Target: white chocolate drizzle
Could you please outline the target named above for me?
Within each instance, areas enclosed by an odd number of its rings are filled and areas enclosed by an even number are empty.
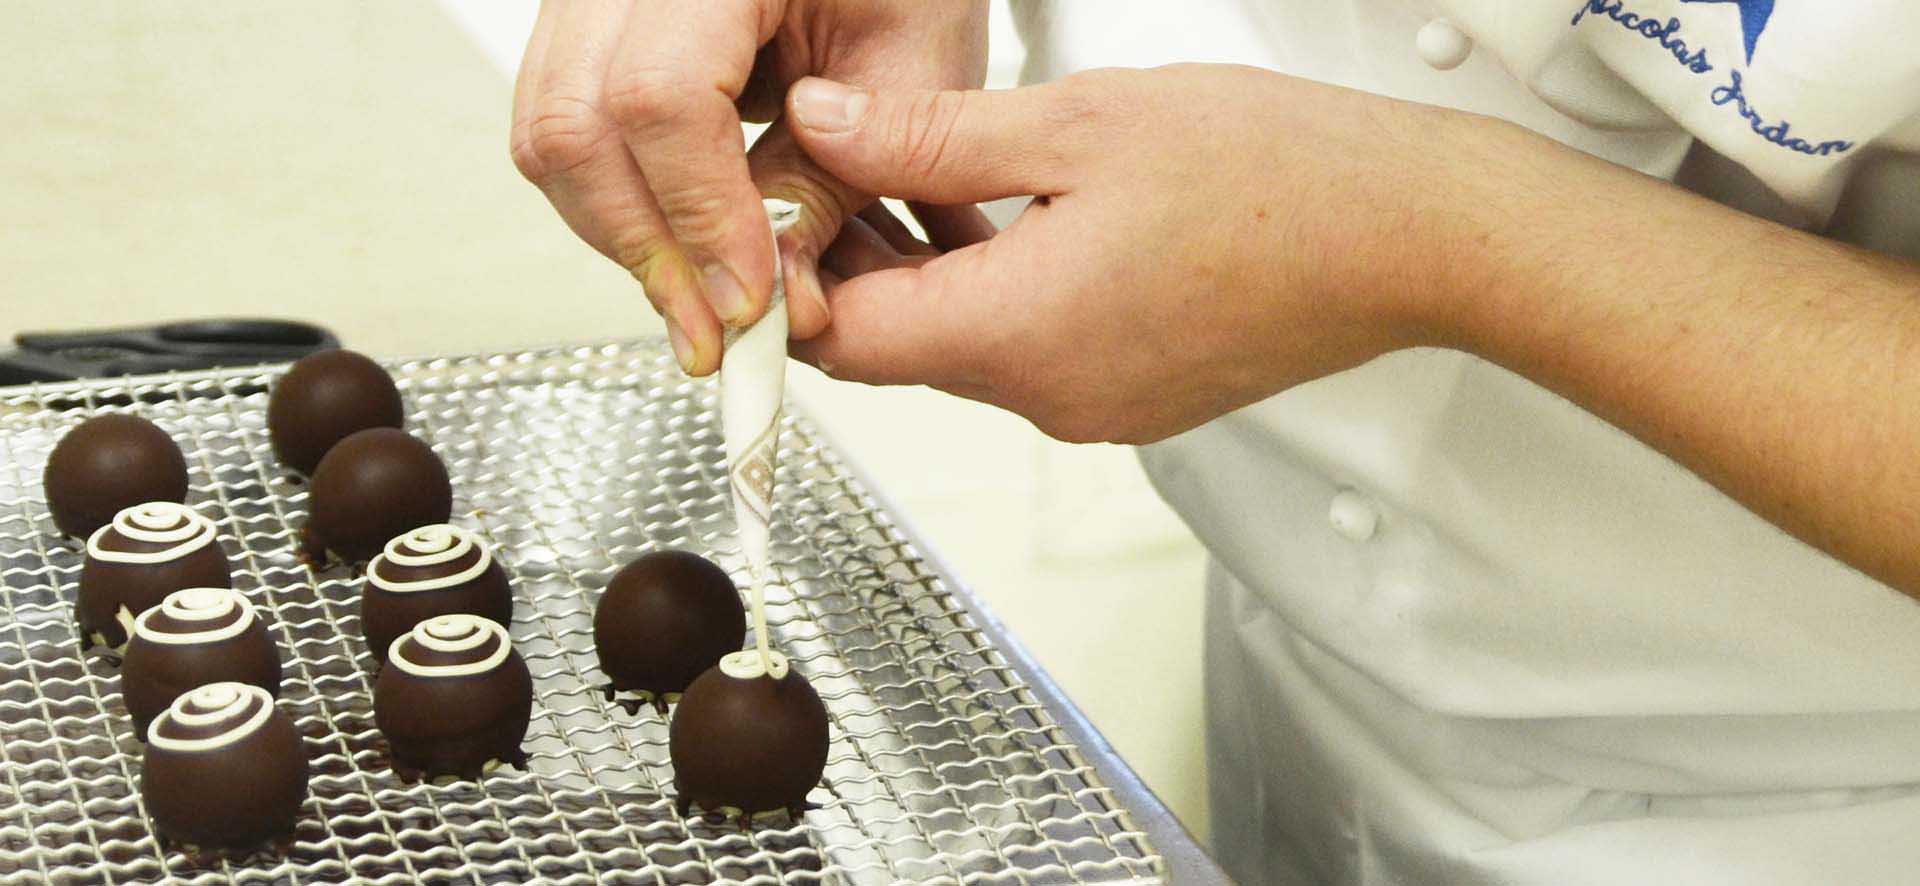
[[[476,578],[488,569],[492,561],[491,551],[469,531],[450,524],[436,524],[418,528],[389,540],[381,554],[375,556],[366,569],[369,584],[384,590],[397,593],[419,592],[444,589],[462,584]],[[384,562],[409,567],[430,567],[454,562],[476,549],[480,552],[477,560],[468,568],[445,576],[403,582],[387,579],[379,572]]]
[[[217,642],[240,635],[253,624],[256,615],[240,592],[225,588],[200,587],[184,589],[169,594],[159,606],[146,610],[135,620],[129,633],[157,643],[183,645]],[[158,630],[149,623],[158,612],[181,622],[216,622],[233,614],[237,609],[240,614],[229,623],[205,630],[175,633]]]
[[[165,749],[183,752],[200,752],[214,750],[233,744],[256,731],[274,712],[272,695],[261,687],[239,682],[222,682],[203,686],[177,697],[168,710],[157,716],[148,728],[148,744]],[[170,723],[191,727],[226,725],[218,734],[204,738],[190,739],[172,738],[163,733]],[[257,710],[243,721],[235,722],[255,698],[259,702]]]
[[[419,623],[408,633],[394,640],[388,650],[389,662],[404,671],[418,676],[431,677],[471,676],[488,672],[499,666],[513,651],[505,628],[490,619],[466,613],[456,613],[437,616]],[[489,637],[498,637],[498,643],[494,651],[484,659],[447,665],[425,665],[409,659],[403,654],[403,646],[410,639],[431,650],[449,653],[464,652],[482,647]]]
[[[726,675],[735,679],[746,680],[766,676],[778,681],[785,678],[790,668],[788,658],[778,651],[762,651],[758,649],[747,649],[726,655],[720,660],[719,669]]]
[[[123,637],[131,638],[137,622],[135,615],[125,603],[118,607],[114,619],[121,625]],[[101,645],[106,645],[105,635],[95,631],[94,635],[95,641]],[[127,640],[123,640],[121,644],[113,648],[116,653],[124,653]]]
[[[143,564],[165,563],[183,558],[211,544],[217,535],[213,521],[183,504],[162,500],[128,507],[118,512],[111,523],[95,531],[87,540],[88,557],[109,562]],[[131,552],[106,549],[100,544],[110,530],[130,540],[171,546],[154,552]]]

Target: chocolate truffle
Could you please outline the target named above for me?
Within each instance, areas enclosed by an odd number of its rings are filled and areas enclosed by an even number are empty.
[[[80,630],[89,641],[117,649],[126,643],[136,617],[178,590],[199,587],[231,587],[230,568],[226,555],[217,541],[213,521],[180,503],[159,501],[126,508],[88,537],[86,558],[79,579],[76,615]]]
[[[182,844],[202,851],[251,849],[271,839],[285,847],[308,792],[308,758],[291,717],[276,708],[271,694],[259,687],[234,681],[201,686],[177,698],[149,727],[141,783],[142,798],[161,844]]]
[[[351,563],[363,562],[380,552],[387,541],[420,526],[447,522],[451,512],[451,483],[444,464],[426,444],[400,429],[374,428],[353,433],[331,448],[321,460],[311,479],[309,501],[311,515],[305,531],[305,552],[312,562],[324,563],[328,551]]]
[[[796,818],[807,808],[806,795],[821,779],[828,752],[828,717],[819,696],[778,651],[770,654],[771,668],[763,670],[759,652],[752,649],[727,655],[720,664],[697,678],[681,697],[670,725],[669,750],[675,773],[676,807],[684,816],[694,804],[709,812],[733,812],[745,823],[752,815],[785,809]]]
[[[340,348],[313,353],[295,362],[273,386],[268,405],[267,424],[273,450],[280,463],[302,474],[311,474],[330,447],[355,432],[375,427],[402,428],[404,419],[402,401],[392,377],[378,364],[360,353]]]
[[[500,624],[478,616],[461,613],[433,617],[393,642],[374,689],[375,722],[389,744],[394,768],[404,782],[445,777],[477,780],[499,763],[524,768],[526,758],[521,747],[531,717],[532,676]]]
[[[612,679],[604,691],[611,701],[617,692],[635,692],[640,699],[622,702],[632,713],[641,702],[649,701],[661,712],[699,676],[718,663],[723,656],[740,648],[745,635],[745,616],[739,594],[724,570],[698,555],[683,551],[657,551],[642,556],[617,572],[598,602],[594,617],[594,638],[601,669]]]
[[[383,552],[369,563],[360,603],[361,624],[370,650],[383,664],[394,640],[410,631],[416,624],[439,615],[467,612],[504,625],[512,621],[513,603],[505,571],[484,543],[467,530],[447,524],[435,524],[413,530],[388,542]]]
[[[88,419],[69,431],[55,446],[47,462],[43,476],[46,498],[56,527],[64,535],[84,539],[106,524],[122,509],[151,501],[184,502],[188,489],[185,458],[172,438],[150,421],[126,414],[107,414]]]
[[[170,593],[159,605],[146,610],[136,618],[121,670],[122,692],[138,736],[145,736],[151,721],[183,694],[205,684],[233,681],[258,686],[274,696],[278,696],[282,673],[278,652],[263,622],[241,593],[227,588],[191,588]]]

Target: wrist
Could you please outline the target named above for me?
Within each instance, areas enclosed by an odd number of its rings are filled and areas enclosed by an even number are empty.
[[[1371,185],[1331,195],[1323,215],[1323,252],[1341,272],[1323,280],[1332,285],[1320,296],[1350,309],[1348,324],[1374,341],[1379,352],[1415,347],[1444,347],[1477,352],[1487,327],[1496,324],[1511,281],[1510,238],[1542,220],[1530,206],[1551,184],[1525,180],[1543,165],[1539,158],[1559,145],[1505,121],[1443,108],[1368,96],[1379,105],[1359,110],[1374,121],[1372,148],[1380,150],[1344,171],[1349,181]]]
[[[1420,256],[1418,285],[1402,286],[1396,305],[1402,330],[1412,344],[1462,350],[1510,366],[1516,350],[1545,333],[1560,295],[1568,290],[1567,270],[1581,265],[1573,254],[1591,244],[1594,227],[1607,225],[1602,216],[1623,203],[1594,198],[1622,184],[1652,184],[1651,180],[1563,145],[1520,126],[1489,117],[1438,109],[1428,133],[1444,150],[1433,151],[1420,179],[1428,208],[1422,223],[1427,246]]]

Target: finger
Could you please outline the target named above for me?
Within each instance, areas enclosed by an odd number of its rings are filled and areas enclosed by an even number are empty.
[[[863,219],[857,217],[844,224],[840,235],[822,257],[821,266],[844,279],[848,279],[873,272],[923,264],[933,256],[929,255],[902,256]]]
[[[937,255],[941,251],[914,235],[900,219],[881,201],[875,201],[856,215],[876,233],[897,253],[904,255]]]
[[[797,139],[813,159],[833,175],[867,192],[935,203],[961,204],[1021,195],[1065,193],[1078,152],[1069,148],[1085,134],[1053,132],[1062,119],[1090,118],[1079,81],[997,91],[940,91],[864,90],[813,76],[798,81],[788,93],[787,108]]]
[[[641,282],[643,295],[666,323],[682,368],[691,375],[702,376],[717,371],[722,351],[723,325],[701,294],[696,269],[676,252],[654,252],[652,246],[660,241],[644,239],[647,232],[663,231],[667,226],[646,195],[646,183],[625,151],[608,151],[542,188],[570,228],[585,242],[629,270]]]
[[[778,246],[789,309],[790,334],[797,339],[810,338],[828,324],[829,311],[817,273],[819,259],[852,209],[872,199],[823,172],[799,147],[784,121],[775,123],[756,142],[748,157],[753,180],[764,194],[795,202],[803,207],[799,221],[780,236]]]
[[[544,71],[544,60],[560,15],[560,0],[547,0],[541,4],[515,79],[512,122],[510,129],[510,144],[517,166],[521,151],[528,143],[527,126],[531,119],[537,89]]]
[[[789,81],[781,76],[782,61],[778,41],[766,44],[758,51],[748,79],[736,101],[736,111],[743,121],[755,123],[772,123],[778,116],[784,101],[785,86]]]
[[[790,354],[837,379],[878,385],[933,384],[959,380],[948,377],[958,371],[944,355],[951,347],[952,321],[926,281],[926,267],[880,271],[840,283],[830,294],[836,309],[833,325],[812,340],[790,343]]]
[[[916,201],[908,204],[909,210],[927,233],[931,244],[941,251],[952,251],[990,239],[999,231],[985,213],[973,204],[947,205],[930,204]]]
[[[519,79],[530,98],[516,106],[514,159],[521,172],[544,192],[569,227],[588,244],[640,278],[646,297],[667,322],[683,369],[698,376],[715,371],[720,358],[721,328],[713,312],[699,296],[696,284],[657,285],[648,281],[695,280],[692,271],[671,252],[658,249],[668,228],[653,203],[646,183],[611,122],[598,106],[606,70],[632,0],[586,0],[582,2],[548,3],[539,23],[549,32],[529,45],[540,49],[539,69],[524,68]]]
[[[1005,319],[1015,313],[1010,302],[1037,286],[1043,264],[1031,249],[1006,237],[929,259],[919,266],[879,270],[849,279],[827,290],[834,321],[818,338],[795,344],[793,353],[835,378],[873,384],[924,384],[949,389],[986,390],[986,376],[1005,369],[1011,355],[1002,353],[1014,339]],[[1005,285],[986,286],[987,281],[1007,281]]]
[[[771,36],[781,11],[773,0],[653,0],[637,5],[627,20],[621,48],[611,67],[605,89],[605,103],[671,231],[673,242],[653,249],[678,252],[699,271],[699,289],[724,322],[737,326],[749,324],[763,313],[771,292],[774,255],[760,196],[749,175],[740,119],[733,104],[746,86],[759,46]],[[680,285],[675,281],[644,279],[643,283]]]

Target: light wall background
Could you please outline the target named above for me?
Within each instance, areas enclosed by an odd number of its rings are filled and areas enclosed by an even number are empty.
[[[511,78],[535,5],[527,0],[361,0],[345,3],[20,0],[8,4],[9,51],[0,55],[0,121],[0,335],[225,315],[270,315],[308,319],[330,326],[351,346],[383,356],[499,349],[613,337],[659,336],[661,329],[632,280],[573,238],[534,189],[518,179],[505,149]],[[795,394],[968,585],[973,586],[1144,779],[1198,835],[1207,832],[1199,668],[1201,551],[1148,488],[1129,449],[1059,445],[1014,416],[922,389],[880,389],[841,384],[799,367],[790,381]],[[1000,2],[995,2],[991,86],[1013,85],[1022,53]]]

